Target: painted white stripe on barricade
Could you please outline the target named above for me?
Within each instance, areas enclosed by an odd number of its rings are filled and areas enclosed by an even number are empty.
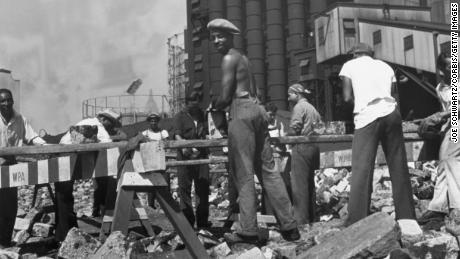
[[[106,150],[107,154],[107,167],[108,175],[111,176],[117,176],[118,166],[117,167],[118,159],[120,153],[118,148],[111,148],[113,149],[108,149]]]
[[[59,157],[58,159],[58,163],[59,173],[58,171],[59,177],[59,181],[67,181],[71,179],[71,175],[70,158],[69,156],[65,157]]]
[[[38,160],[37,163],[37,172],[38,176],[37,181],[38,184],[48,183],[49,181],[49,173],[48,160]]]

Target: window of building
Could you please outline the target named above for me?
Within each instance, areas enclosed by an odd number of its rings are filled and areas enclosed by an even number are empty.
[[[382,40],[381,35],[381,30],[376,30],[378,31],[373,32],[373,44],[375,45],[381,43]]]
[[[299,64],[301,75],[307,75],[309,72],[309,66],[310,60],[308,59],[303,59],[305,60],[301,60]]]
[[[441,44],[440,45],[440,53],[443,52],[444,52],[450,55],[451,51],[451,45],[450,41],[446,42],[445,42]]]
[[[197,71],[201,71],[203,68],[203,64],[201,63],[196,63],[194,66],[194,70]]]
[[[325,41],[324,28],[324,26],[320,26],[318,29],[318,37],[319,45],[324,45]]]
[[[197,82],[195,82],[194,86],[193,84],[193,89],[197,90],[201,90],[203,86],[203,82],[201,81]]]
[[[194,61],[195,63],[200,62],[202,61],[203,55],[201,54],[197,54],[196,56],[195,54]]]
[[[406,51],[410,50],[414,48],[413,37],[413,35],[409,35],[409,36],[404,37],[404,51]]]
[[[343,19],[344,36],[347,37],[355,37],[356,33],[356,31],[354,19]]]

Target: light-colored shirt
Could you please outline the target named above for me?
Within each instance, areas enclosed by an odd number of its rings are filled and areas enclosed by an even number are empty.
[[[272,123],[274,124],[269,124],[268,127],[270,137],[281,137],[286,135],[286,134],[284,130],[284,126],[282,122],[278,122],[278,120],[274,119],[276,120]]]
[[[86,118],[88,119],[84,119],[76,124],[76,126],[88,125],[91,126],[97,126],[98,128],[97,139],[101,142],[112,142],[112,140],[102,124],[101,123],[97,118]],[[68,132],[61,138],[60,144],[72,144],[71,138],[70,131],[66,131]]]
[[[395,110],[396,106],[396,102],[391,93],[392,83],[396,82],[394,71],[388,64],[380,60],[374,59],[368,56],[363,56],[350,60],[344,64],[339,74],[340,76],[344,76],[351,79],[354,96],[354,119],[355,129],[361,128],[376,120],[378,118],[386,116]]]
[[[38,135],[34,130],[26,118],[15,111],[13,111],[13,116],[8,123],[0,113],[1,120],[0,127],[0,147],[18,147],[23,146],[24,142],[26,144],[42,145],[47,143],[41,138]]]
[[[450,111],[451,107],[452,93],[451,86],[442,82],[437,85],[436,90],[438,98],[441,104],[443,112],[444,111]],[[443,126],[442,124],[441,131],[443,132],[449,127],[451,123],[450,118]]]
[[[313,132],[313,126],[321,121],[321,116],[313,106],[304,98],[301,98],[294,107],[291,117],[290,124],[290,128],[294,130],[298,134],[305,136],[311,135]]]
[[[168,131],[164,130],[161,130],[157,132],[152,131],[154,130],[148,129],[142,132],[142,134],[150,140],[158,141],[161,140],[165,139],[169,137]]]

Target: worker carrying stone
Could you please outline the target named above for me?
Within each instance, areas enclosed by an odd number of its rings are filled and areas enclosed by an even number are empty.
[[[306,224],[315,221],[315,206],[316,202],[314,176],[315,170],[319,169],[320,157],[319,147],[313,143],[303,143],[292,145],[291,162],[291,169],[290,178],[292,199],[294,208],[294,214],[296,219],[299,224]],[[288,88],[288,100],[294,104],[287,136],[308,136],[314,133],[314,126],[321,122],[321,117],[317,110],[307,101],[307,95],[311,93],[300,84],[294,84]]]
[[[352,146],[352,171],[347,224],[352,224],[369,215],[372,189],[372,183],[377,147],[381,143],[388,166],[392,184],[393,198],[395,205],[396,218],[401,228],[402,234],[408,236],[418,236],[423,233],[415,219],[414,203],[408,168],[402,128],[402,119],[394,97],[396,86],[396,81],[393,69],[384,62],[373,58],[373,49],[365,43],[359,43],[352,48],[353,59],[344,64],[339,74],[342,80],[344,101],[354,103],[354,122],[355,128]]]
[[[223,55],[221,66],[222,72],[222,86],[221,95],[212,100],[212,108],[222,110],[229,107],[228,145],[229,149],[229,172],[237,187],[240,212],[240,220],[241,230],[231,234],[227,233],[224,237],[228,243],[234,243],[241,242],[261,245],[266,242],[265,237],[260,236],[257,221],[257,198],[255,190],[254,173],[258,176],[280,223],[283,238],[290,241],[299,239],[300,235],[292,211],[292,206],[282,179],[274,164],[272,150],[268,141],[268,120],[265,109],[258,104],[256,83],[251,70],[251,65],[247,57],[234,48],[232,35],[240,33],[239,29],[226,19],[214,19],[208,23],[207,27],[210,32],[212,41],[217,51]]]

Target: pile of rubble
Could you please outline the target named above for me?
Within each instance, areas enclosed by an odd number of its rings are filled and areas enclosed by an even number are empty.
[[[222,238],[223,228],[216,232],[219,222],[215,219],[222,219],[227,216],[229,203],[228,198],[228,177],[224,174],[212,174],[212,182],[210,196],[210,218],[213,222],[214,229],[197,231],[197,236],[204,245],[211,258],[248,258],[252,259],[303,258],[384,258],[391,254],[397,258],[457,258],[459,254],[459,236],[449,231],[449,223],[460,226],[460,222],[453,222],[449,219],[438,224],[425,229],[423,237],[419,237],[417,241],[409,242],[402,239],[395,218],[390,179],[387,166],[380,166],[374,170],[371,210],[374,214],[346,228],[343,223],[347,215],[347,206],[351,173],[350,168],[323,169],[317,172],[315,178],[318,222],[299,227],[302,238],[295,242],[287,242],[283,240],[279,231],[275,224],[261,222],[260,226],[270,231],[267,246],[259,247],[245,244],[229,245]],[[124,236],[119,232],[113,232],[105,241],[77,229],[72,229],[57,252],[60,257],[67,258],[146,258],[173,255],[180,258],[189,256],[181,239],[171,228],[164,228],[154,237],[145,238],[139,235]],[[47,210],[51,202],[48,192],[43,187],[38,193],[37,207],[30,208],[34,187],[25,187],[20,189],[20,207],[15,227],[14,241],[19,246],[40,241],[52,237],[54,225],[54,212]],[[433,194],[437,162],[433,161],[422,163],[410,163],[410,177],[416,203],[417,218],[427,210],[427,206]],[[79,216],[90,216],[93,192],[92,180],[78,182],[73,190],[76,197],[75,210]],[[33,254],[19,255],[20,249],[14,247],[7,250],[0,250],[0,258],[38,258]],[[173,175],[171,179],[171,191],[177,199],[177,178]],[[141,202],[146,205],[146,194],[140,194]],[[260,198],[262,189],[257,182],[256,189]],[[161,209],[150,209],[148,213],[161,213]]]

